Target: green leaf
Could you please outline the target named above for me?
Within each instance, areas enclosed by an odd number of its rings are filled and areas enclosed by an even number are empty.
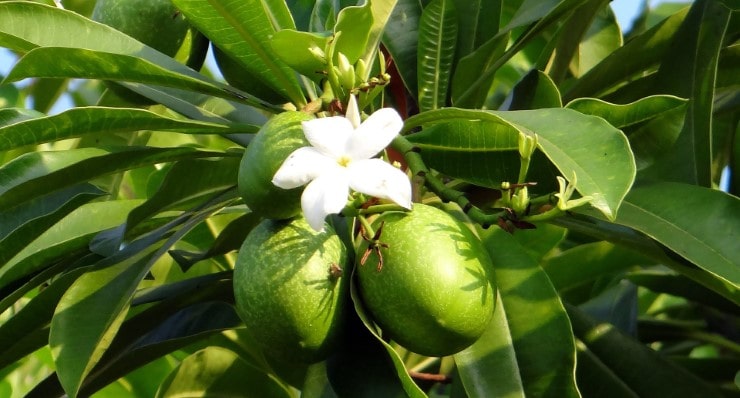
[[[239,217],[228,224],[220,233],[212,245],[205,251],[198,253],[190,252],[183,250],[172,250],[169,253],[182,269],[186,271],[196,263],[205,259],[224,254],[239,249],[239,248],[248,234],[262,219],[257,213],[250,212]]]
[[[654,262],[638,252],[602,241],[582,244],[562,252],[545,260],[542,265],[556,289],[563,293],[603,277],[611,277],[631,268],[643,265],[650,265]]]
[[[518,82],[511,94],[511,101],[508,110],[540,109],[543,108],[556,108],[563,107],[558,89],[554,82],[550,79],[548,75],[538,70],[533,69]]]
[[[141,281],[148,273],[154,263],[178,240],[206,218],[233,199],[235,189],[215,197],[196,212],[186,213],[142,238],[127,245],[123,249],[98,263],[95,270],[82,275],[63,296],[52,319],[49,342],[61,384],[69,396],[76,397],[85,378],[101,358],[108,348],[127,314],[133,293]],[[158,242],[170,234],[171,230],[179,225],[183,226],[160,246]]]
[[[344,8],[337,14],[337,22],[334,29],[336,43],[335,51],[340,52],[346,56],[351,64],[354,64],[365,52],[373,22],[372,7],[372,2],[367,2],[361,6],[353,6]]]
[[[554,397],[575,397],[579,396],[575,381],[576,349],[569,322],[562,303],[544,271],[540,267],[508,233],[497,228],[486,230],[479,230],[484,244],[493,262],[495,275],[507,321],[523,387],[527,396]],[[488,343],[502,346],[502,342],[492,341]],[[496,366],[486,370],[493,373]]]
[[[81,184],[62,191],[53,192],[17,206],[0,212],[0,267],[4,264],[45,231],[78,207],[93,199],[101,196],[106,193],[90,184]]]
[[[183,396],[236,396],[248,398],[255,398],[292,397],[289,391],[263,372],[255,368],[231,351],[218,347],[209,347],[192,354],[183,360],[161,384],[156,396],[160,397]]]
[[[94,22],[76,13],[55,7],[33,2],[0,2],[0,45],[19,52],[27,52],[39,47],[61,47],[78,48],[139,57],[174,72],[199,79],[203,79],[201,75],[186,66],[163,54],[108,26]],[[142,85],[141,89],[136,89],[137,85],[126,83],[126,87],[168,106],[177,111],[197,120],[203,120],[205,116],[213,113],[213,102],[220,99],[181,90],[162,88],[149,88]],[[230,102],[219,115],[230,115],[232,120],[247,120],[251,123],[262,124],[256,121],[265,118],[255,113],[255,109],[237,102]],[[55,30],[46,30],[43,34],[39,34],[38,26],[54,26]],[[214,115],[210,120],[223,118]],[[61,30],[65,34],[55,34]],[[88,40],[92,36],[96,40]]]
[[[688,8],[673,15],[660,24],[640,35],[635,37],[591,69],[563,91],[563,99],[567,102],[580,97],[597,97],[607,92],[618,84],[660,62],[662,56],[667,50],[682,22],[686,16]]]
[[[383,44],[390,54],[397,69],[401,79],[413,99],[418,94],[417,76],[417,55],[419,20],[422,8],[417,0],[399,0],[390,17],[383,33]]]
[[[62,259],[68,254],[73,254],[81,252],[88,253],[87,247],[91,238],[99,232],[116,226],[124,222],[128,213],[143,201],[140,200],[118,200],[120,201],[97,202],[89,203],[81,206],[46,231],[0,268],[0,289],[4,289],[11,283],[50,266],[57,260]]]
[[[536,134],[538,139],[538,146],[567,179],[576,174],[578,181],[571,181],[582,195],[592,197],[590,204],[610,219],[615,219],[620,204],[634,181],[636,168],[634,159],[627,140],[623,133],[601,119],[583,115],[566,109],[544,109],[531,111],[499,112],[497,114],[523,131]]]
[[[462,120],[458,119],[424,128],[421,132],[406,137],[419,148],[427,166],[453,177],[467,181],[477,185],[494,188],[499,186],[503,181],[515,181],[519,172],[519,159],[518,146],[519,132],[511,125],[501,120],[494,121],[486,120]]]
[[[130,232],[141,222],[163,211],[175,209],[183,210],[204,197],[208,197],[227,188],[236,186],[240,158],[223,158],[215,160],[202,159],[186,160],[175,163],[169,171],[155,193],[144,203],[129,214],[126,225],[126,231]]]
[[[740,200],[723,192],[706,188],[676,183],[661,182],[648,185],[635,187],[627,196],[616,222],[633,228],[646,234],[733,288],[740,289],[740,259],[736,252],[736,244],[740,235]]]
[[[497,70],[525,47],[529,42],[545,29],[553,25],[561,22],[562,18],[583,4],[587,0],[525,0],[520,6],[517,12],[505,27],[495,36],[470,55],[470,59],[482,58],[481,69],[468,68],[468,72],[476,76],[474,80],[468,84],[463,84],[458,95],[453,95],[453,102],[456,106],[476,108],[480,107],[485,101],[491,82]],[[504,53],[492,60],[489,54],[493,54],[494,50],[500,46],[505,46],[512,29],[528,24],[533,22],[535,23],[525,30]]]
[[[717,391],[687,371],[673,364],[649,348],[621,333],[617,328],[607,323],[598,323],[574,307],[566,305],[575,335],[584,342],[590,352],[638,396],[652,397],[665,396],[680,396],[717,397],[721,396]]]
[[[578,350],[576,375],[580,392],[584,397],[623,398],[639,398],[639,396],[626,385],[609,367],[602,363],[596,355],[588,349],[582,341],[577,340],[576,345]]]
[[[143,109],[125,108],[75,107],[53,116],[43,116],[28,119],[0,127],[0,151],[7,150],[30,144],[37,144],[82,136],[86,134],[102,132],[109,134],[147,130],[172,131],[181,133],[202,134],[256,133],[259,127],[245,124],[233,124],[227,125],[166,117]]]
[[[326,71],[327,65],[321,60],[308,50],[312,48],[318,49],[323,52],[331,38],[324,34],[306,32],[288,29],[284,29],[275,33],[271,40],[271,44],[273,49],[277,55],[283,62],[303,75],[308,77],[318,83],[326,77],[321,71]]]
[[[567,104],[566,107],[589,115],[599,116],[615,127],[621,129],[645,122],[652,119],[660,116],[666,112],[670,111],[685,105],[687,101],[678,97],[667,95],[652,95],[628,104],[614,104],[595,98],[579,98]]]
[[[604,7],[603,3],[599,3],[601,6],[592,23],[587,29],[583,38],[580,42],[572,68],[576,77],[582,76],[600,62],[623,45],[622,38],[622,33],[619,27],[614,11],[608,6]]]
[[[716,308],[729,313],[740,315],[740,309],[736,304],[715,292],[701,285],[682,275],[656,270],[647,270],[643,271],[635,271],[625,275],[629,280],[637,285],[647,288],[654,292],[669,294],[678,297],[683,297],[689,300]]]
[[[64,293],[69,287],[86,269],[78,268],[59,277],[42,290],[11,318],[5,321],[0,327],[0,344],[11,349],[5,349],[0,357],[0,369],[7,366],[47,344],[48,340],[48,326],[58,302]],[[23,349],[23,345],[17,343],[25,338],[24,337],[35,334],[46,335],[45,339],[39,340],[37,345],[29,344]]]
[[[421,112],[436,109],[446,105],[448,89],[457,40],[457,15],[452,0],[434,0],[423,9],[419,23],[419,34],[417,56],[418,102]]]
[[[0,110],[0,126],[4,126],[13,124],[27,120],[45,116],[44,114],[34,110],[21,108],[5,108]]]
[[[369,66],[372,65],[377,53],[383,33],[385,27],[398,1],[399,0],[374,0],[369,1],[372,14],[373,23],[370,29],[364,54],[362,56],[363,61]],[[368,74],[370,71],[368,67]]]
[[[633,183],[635,172],[634,159],[626,138],[623,133],[599,118],[560,108],[508,112],[467,110],[455,108],[448,108],[423,113],[405,120],[404,132],[419,126],[430,125],[444,121],[472,125],[478,122],[481,127],[470,134],[460,132],[456,136],[453,132],[446,134],[437,134],[428,142],[443,143],[449,146],[448,150],[460,150],[467,155],[475,152],[478,156],[482,150],[500,150],[503,146],[514,146],[513,129],[530,136],[537,135],[538,147],[560,171],[568,179],[575,173],[577,177],[576,188],[582,195],[592,197],[591,204],[610,219],[614,218],[622,200]],[[468,158],[453,165],[459,168],[467,168],[477,174],[476,168],[485,170],[480,163],[474,163]],[[496,132],[503,131],[506,136],[505,144],[485,138],[491,134],[487,129],[494,126]],[[511,167],[518,167],[517,161]]]
[[[350,293],[357,316],[352,316],[347,322],[347,329],[343,346],[337,354],[327,360],[327,372],[333,388],[339,396],[373,397],[378,395],[386,397],[399,397],[420,398],[427,397],[411,378],[403,362],[393,347],[380,336],[371,318],[364,307],[358,292],[356,284],[357,279],[353,277],[350,287]]]
[[[201,75],[186,66],[163,54],[108,26],[94,22],[74,12],[33,2],[0,2],[0,45],[21,52],[28,52],[37,47],[60,47],[77,48],[139,57],[169,70],[193,77],[203,79]],[[38,29],[39,26],[54,27],[41,33]]]
[[[56,309],[51,325],[49,343],[56,366],[59,379],[68,395],[76,397],[83,380],[103,354],[110,344],[127,312],[131,294],[148,269],[147,265],[155,248],[150,248],[112,266],[83,274],[65,293]]]
[[[492,321],[481,336],[473,345],[454,355],[454,359],[463,385],[468,396],[493,396],[505,398],[526,397],[513,340],[506,315],[506,311],[503,306],[500,292],[497,292],[496,302]]]
[[[712,150],[711,145],[713,98],[719,55],[730,19],[732,11],[719,2],[713,1],[698,0],[692,6],[680,29],[675,35],[670,49],[664,56],[655,80],[656,90],[690,99],[683,128],[673,147],[660,158],[648,173],[661,179],[711,187]]]
[[[479,80],[479,75],[482,71],[500,67],[504,63],[501,61],[510,37],[507,33],[506,35],[498,35],[489,40],[474,51],[466,56],[460,59],[456,66],[452,80],[451,93],[451,101],[454,106],[466,106],[475,107],[485,101],[494,78],[493,72],[484,80]],[[467,99],[463,100],[463,95],[470,97]],[[469,89],[475,84],[474,91]]]
[[[19,60],[6,78],[4,82],[16,82],[26,78],[36,77],[43,78],[75,78],[133,82],[183,89],[246,102],[253,105],[269,109],[270,105],[255,98],[201,75],[196,75],[179,73],[145,59],[135,56],[85,49],[61,47],[40,47],[30,51]],[[56,62],[63,57],[67,62]],[[78,66],[84,64],[84,69]]]
[[[454,4],[457,11],[458,23],[459,31],[456,56],[458,59],[467,55],[479,47],[498,32],[502,10],[503,1],[469,0],[454,0]]]
[[[124,322],[115,340],[98,365],[85,381],[81,389],[81,394],[87,396],[93,393],[137,369],[174,351],[188,347],[192,347],[221,332],[239,327],[241,322],[232,305],[222,301],[227,294],[231,295],[231,279],[224,279],[201,287],[195,291],[186,292],[190,297],[180,294],[151,307]],[[159,384],[163,377],[155,381]]]
[[[283,28],[295,28],[295,26],[280,26],[280,23],[286,23],[283,18],[275,17],[283,14],[287,9],[287,5],[278,6],[276,2],[253,0],[172,0],[175,5],[199,31],[206,35],[217,46],[251,73],[256,76],[273,89],[291,100],[300,108],[306,103],[301,87],[293,71],[281,61],[270,45],[270,37]],[[283,11],[276,12],[275,8]]]
[[[223,157],[225,153],[204,151],[186,147],[172,148],[127,147],[118,149],[86,148],[54,152],[40,152],[28,153],[0,167],[0,208],[13,206],[55,190],[87,181],[92,178],[145,165],[206,157]]]

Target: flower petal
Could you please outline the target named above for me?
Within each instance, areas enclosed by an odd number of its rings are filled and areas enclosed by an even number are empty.
[[[357,129],[361,124],[361,117],[360,113],[356,99],[354,95],[350,94],[350,96],[347,107],[346,112],[346,118],[350,121],[353,126],[353,129]]]
[[[302,147],[291,153],[286,159],[273,177],[272,183],[277,186],[284,189],[292,189],[304,185],[310,181],[325,173],[341,168],[334,159],[326,156],[312,147]]]
[[[344,151],[351,134],[354,129],[351,123],[347,118],[338,116],[321,118],[303,122],[302,125],[305,136],[312,146],[316,148],[322,153],[335,159],[345,155]]]
[[[354,190],[369,195],[390,200],[403,207],[411,210],[411,186],[409,178],[403,171],[379,159],[368,159],[352,162],[347,169],[349,176],[349,186]]]
[[[346,153],[353,159],[367,159],[373,157],[387,146],[395,137],[399,133],[403,126],[403,121],[398,113],[393,108],[384,108],[375,112],[367,119],[357,129],[352,132],[347,143]]]
[[[318,232],[324,230],[324,222],[327,215],[338,213],[343,209],[346,204],[348,199],[349,188],[346,171],[342,170],[341,172],[335,172],[323,174],[308,184],[301,197],[301,203],[304,216],[311,227]]]

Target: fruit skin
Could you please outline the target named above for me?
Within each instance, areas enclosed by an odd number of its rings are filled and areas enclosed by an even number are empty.
[[[264,220],[247,237],[240,249],[234,271],[234,292],[237,311],[253,337],[263,347],[265,354],[284,361],[312,363],[323,360],[331,354],[341,338],[349,301],[348,290],[347,250],[335,232],[328,225],[323,232],[315,232],[302,217],[289,221]],[[342,276],[331,275],[332,264],[344,271]]]
[[[184,41],[190,26],[183,16],[179,13],[170,0],[98,0],[92,14],[92,19],[110,26],[170,56],[174,56]]]
[[[284,161],[295,149],[310,145],[306,139],[300,122],[310,120],[314,117],[303,112],[289,111],[274,116],[266,122],[250,143],[242,157],[238,177],[238,190],[244,201],[250,209],[266,218],[277,219],[288,219],[297,215],[301,212],[300,199],[303,187],[287,190],[275,186],[272,182],[273,177]]]
[[[412,212],[391,212],[383,214],[372,223],[376,230],[384,222],[380,240],[389,246],[380,248],[383,260],[383,268],[377,271],[378,257],[374,251],[363,265],[357,265],[359,291],[365,305],[378,325],[395,341],[413,352],[429,356],[446,356],[460,351],[475,342],[485,330],[493,314],[495,291],[493,280],[493,265],[482,243],[467,227],[442,210],[422,204],[414,204]],[[360,247],[357,258],[361,259],[368,245],[365,241]]]
[[[175,7],[170,0],[98,0],[93,10],[91,19],[112,27],[196,70],[200,69],[204,62],[208,48],[208,39],[190,25],[184,17]],[[106,86],[119,98],[133,105],[144,106],[155,104],[151,100],[116,84],[106,82]]]

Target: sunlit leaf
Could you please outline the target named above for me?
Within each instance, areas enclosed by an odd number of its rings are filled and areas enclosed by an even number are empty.
[[[86,134],[104,132],[110,134],[118,132],[132,132],[142,130],[155,130],[197,134],[257,133],[258,126],[239,124],[226,125],[172,118],[156,114],[146,110],[130,108],[77,107],[52,116],[42,116],[28,119],[0,127],[0,151],[31,144],[35,144],[82,136]]]
[[[736,243],[740,234],[740,200],[720,191],[684,184],[666,182],[635,187],[627,196],[616,222],[636,229],[655,239],[688,260],[736,289],[740,287],[740,258],[736,254]]]
[[[424,8],[419,23],[419,34],[417,56],[418,101],[421,112],[435,109],[445,106],[457,39],[457,14],[452,0],[435,0]]]

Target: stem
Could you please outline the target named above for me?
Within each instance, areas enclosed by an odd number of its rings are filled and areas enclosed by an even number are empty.
[[[439,179],[432,174],[425,164],[419,152],[419,149],[404,137],[399,135],[392,142],[390,146],[403,155],[413,175],[423,179],[426,186],[444,201],[457,203],[460,207],[471,219],[485,228],[498,223],[499,218],[506,213],[502,211],[491,214],[485,212],[470,202],[463,192],[458,191],[448,187]]]
[[[382,205],[378,205],[370,206],[365,209],[359,209],[358,214],[363,215],[369,215],[382,213],[388,211],[408,211],[405,208],[394,204],[384,204]]]
[[[365,238],[372,239],[372,238],[375,234],[375,232],[365,216],[361,214],[358,214],[356,218],[358,219],[361,225],[365,235]]]
[[[422,361],[417,364],[410,369],[409,368],[409,373],[417,373],[431,366],[440,361],[440,358],[436,357],[429,357]]]

